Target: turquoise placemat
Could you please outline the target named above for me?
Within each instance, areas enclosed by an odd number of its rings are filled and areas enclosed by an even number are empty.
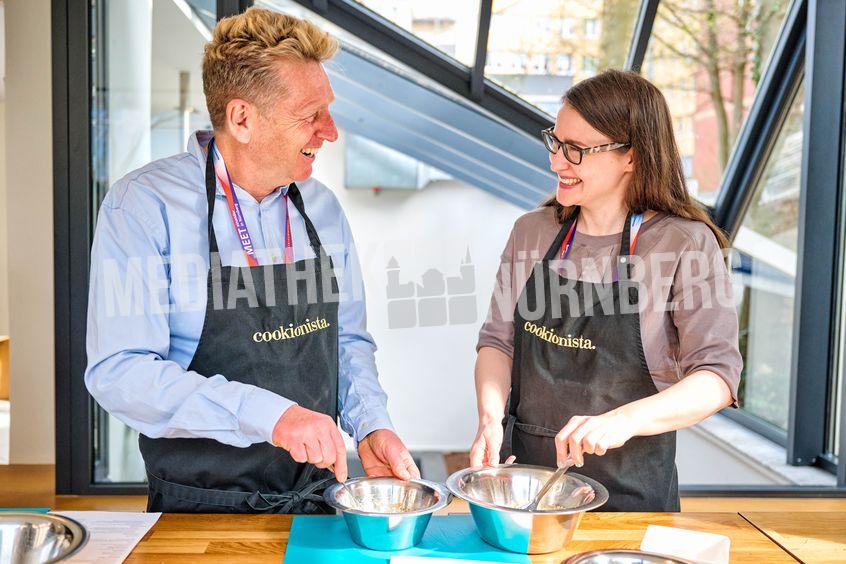
[[[47,513],[51,510],[48,508],[0,508],[0,512],[30,512],[43,513]]]
[[[514,563],[530,563],[528,556],[498,550],[487,544],[480,538],[470,515],[433,516],[420,545],[406,550],[390,552],[368,550],[353,543],[342,516],[294,516],[284,560],[286,564],[385,564],[395,555],[422,556]]]

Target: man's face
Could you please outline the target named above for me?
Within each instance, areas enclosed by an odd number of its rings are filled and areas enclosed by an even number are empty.
[[[329,106],[335,99],[328,77],[319,62],[282,61],[278,65],[278,79],[287,90],[287,95],[278,99],[273,99],[260,113],[257,126],[251,139],[251,150],[268,172],[280,180],[299,181],[309,178],[312,173],[312,166],[318,150],[325,141],[332,142],[338,138],[338,131],[329,112]]]

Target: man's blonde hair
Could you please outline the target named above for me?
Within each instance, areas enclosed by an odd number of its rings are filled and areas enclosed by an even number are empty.
[[[223,129],[226,105],[234,98],[241,98],[262,108],[266,107],[272,99],[284,96],[287,92],[286,86],[280,85],[276,63],[287,60],[322,62],[332,57],[338,49],[338,41],[310,22],[266,9],[253,7],[240,14],[222,19],[215,27],[212,40],[205,46],[202,71],[204,92],[208,110],[214,130]]]

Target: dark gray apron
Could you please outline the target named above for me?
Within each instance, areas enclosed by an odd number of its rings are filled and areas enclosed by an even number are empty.
[[[338,286],[330,258],[323,249],[316,230],[305,212],[302,198],[296,185],[292,183],[287,194],[303,218],[315,258],[292,263],[252,267],[221,266],[212,221],[216,188],[212,157],[209,153],[206,166],[210,266],[207,283],[207,304],[204,324],[197,349],[188,369],[207,376],[222,374],[229,380],[257,386],[285,397],[305,408],[337,418],[338,376]],[[154,439],[141,435],[139,442],[146,468],[149,486],[148,511],[223,513],[303,513],[330,512],[319,493],[331,479],[331,472],[295,462],[287,451],[267,443],[258,443],[245,448],[234,447],[209,439],[186,438]],[[256,332],[270,332],[324,319],[329,327],[301,331],[295,338],[256,342],[253,337]]]
[[[536,265],[520,297],[514,316],[514,349],[511,391],[505,421],[504,441],[501,456],[515,455],[518,463],[556,467],[555,436],[574,415],[599,415],[628,403],[658,393],[646,365],[641,339],[637,285],[630,281],[630,262],[627,258],[630,238],[631,214],[627,218],[622,236],[620,255],[615,264],[620,280],[605,285],[565,279],[550,267],[550,261],[555,260],[576,214],[563,227],[541,262]],[[680,510],[675,462],[675,431],[655,436],[634,437],[620,448],[608,450],[604,456],[585,454],[583,467],[577,471],[596,480],[608,487],[610,498],[601,511],[646,511],[663,512]],[[588,347],[576,340],[580,337],[592,341]],[[566,296],[560,288],[572,288],[572,294]],[[577,306],[571,306],[572,295],[578,296]]]

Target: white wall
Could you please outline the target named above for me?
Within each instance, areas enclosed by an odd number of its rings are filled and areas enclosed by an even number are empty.
[[[685,429],[677,433],[677,454],[676,459],[680,485],[785,485],[790,483],[772,471],[750,459],[739,454],[705,433],[692,429]]]
[[[5,29],[0,29],[3,38],[0,42],[0,335],[7,335],[9,330],[8,271],[7,246],[7,213],[5,143],[5,38]],[[0,0],[0,26],[4,27],[5,15],[5,3]]]
[[[12,339],[10,365],[11,432],[10,459],[12,463],[52,463],[54,458],[54,336],[52,177],[51,43],[50,0],[18,0],[5,3],[6,88],[6,133],[13,141],[5,146],[6,169],[9,330]]]
[[[9,331],[9,280],[8,276],[7,227],[8,221],[7,214],[6,165],[5,98],[1,98],[0,103],[0,335],[7,335]]]
[[[420,190],[386,190],[377,195],[368,190],[346,190],[343,179],[343,133],[338,142],[324,146],[316,162],[315,176],[335,191],[349,219],[361,259],[368,301],[368,327],[378,344],[377,361],[381,381],[389,396],[389,409],[398,431],[411,448],[425,450],[468,450],[475,433],[477,422],[473,376],[477,334],[487,310],[500,255],[514,221],[524,210],[471,186],[456,181],[440,182]],[[399,261],[402,282],[421,282],[421,275],[433,267],[447,276],[457,276],[468,248],[475,267],[476,322],[469,324],[393,329],[389,328],[387,306],[387,264],[392,256]]]

